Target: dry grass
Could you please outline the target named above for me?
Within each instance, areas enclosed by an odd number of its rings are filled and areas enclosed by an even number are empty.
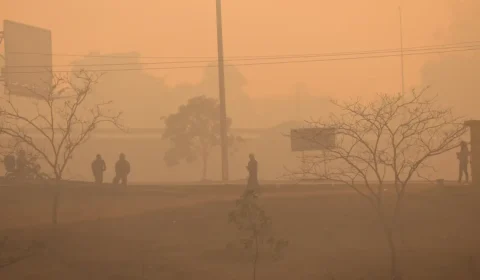
[[[62,194],[60,218],[61,224],[55,234],[47,227],[50,215],[51,190],[30,188],[0,188],[0,231],[13,239],[13,244],[24,244],[26,240],[37,239],[46,240],[48,249],[40,255],[0,271],[0,279],[62,280],[67,279],[141,279],[142,275],[147,279],[250,279],[250,266],[242,254],[226,249],[226,244],[235,239],[235,228],[228,224],[227,213],[234,207],[233,200],[241,194],[241,187],[215,187],[143,188],[116,189],[87,187],[67,190]],[[382,233],[369,206],[355,194],[343,189],[335,190],[309,186],[266,188],[261,202],[273,219],[277,235],[290,241],[285,258],[278,263],[261,260],[257,279],[331,279],[330,274],[337,279],[388,279],[388,253]],[[399,238],[401,268],[407,279],[472,279],[469,270],[469,256],[479,256],[480,227],[478,223],[480,191],[470,187],[428,187],[412,186],[402,217],[403,232]]]

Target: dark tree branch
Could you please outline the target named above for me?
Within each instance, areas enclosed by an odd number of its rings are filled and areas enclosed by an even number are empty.
[[[121,123],[121,113],[113,114],[106,109],[112,102],[96,103],[88,110],[86,102],[93,94],[93,88],[98,82],[102,75],[81,70],[71,76],[55,74],[52,84],[46,93],[38,91],[34,88],[28,88],[37,99],[34,103],[35,109],[32,117],[30,112],[21,113],[20,108],[26,105],[15,102],[15,97],[10,95],[1,98],[0,110],[1,130],[3,134],[11,137],[14,141],[13,147],[20,145],[25,145],[33,149],[50,167],[54,176],[58,180],[62,179],[63,173],[76,149],[87,141],[95,129],[102,124],[110,124],[120,129],[125,129]],[[41,141],[32,136],[39,133]],[[42,140],[48,142],[47,146],[42,144]]]

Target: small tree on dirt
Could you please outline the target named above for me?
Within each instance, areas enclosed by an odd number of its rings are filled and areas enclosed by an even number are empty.
[[[307,173],[323,180],[343,183],[349,186],[369,202],[376,212],[382,225],[391,255],[391,277],[398,279],[397,255],[394,232],[409,183],[414,176],[422,177],[422,172],[431,167],[428,160],[458,147],[466,129],[461,119],[453,116],[450,109],[443,109],[436,105],[435,97],[430,98],[425,95],[426,89],[418,93],[416,92],[392,95],[380,94],[374,102],[364,103],[359,100],[351,102],[332,102],[341,113],[331,115],[327,121],[315,121],[310,123],[313,127],[335,129],[336,145],[327,148],[322,156],[306,156],[307,168],[302,174]],[[393,196],[384,195],[387,175],[394,179]],[[304,140],[315,142],[316,135]],[[387,198],[394,201],[387,202]]]
[[[23,103],[21,98],[8,94],[0,98],[0,132],[10,137],[10,147],[24,146],[37,155],[35,157],[44,163],[50,168],[51,177],[55,179],[57,190],[54,197],[52,217],[53,224],[57,223],[59,184],[63,178],[64,172],[78,147],[87,142],[92,134],[99,125],[109,124],[121,129],[123,128],[120,121],[121,113],[113,113],[109,108],[112,102],[102,102],[98,103],[90,102],[93,94],[93,88],[98,82],[101,75],[81,70],[70,76],[58,74],[54,75],[51,85],[40,94],[35,88],[29,88],[33,98]],[[33,103],[34,107],[26,109],[24,105]]]
[[[216,99],[203,96],[190,98],[186,104],[179,107],[177,112],[166,117],[164,121],[165,125],[165,130],[162,138],[170,140],[173,144],[169,150],[165,153],[164,160],[169,167],[177,164],[183,160],[190,162],[194,161],[200,156],[202,160],[203,167],[202,172],[202,179],[205,180],[207,176],[207,166],[209,155],[214,147],[220,145],[220,108]],[[229,144],[233,144],[234,140],[240,140],[240,138],[235,139],[233,136],[229,136]],[[227,119],[227,128],[230,128],[232,122],[230,118]]]
[[[240,242],[242,243],[243,247],[251,253],[251,259],[253,266],[252,280],[256,280],[258,262],[261,250],[265,247],[268,249],[274,259],[280,258],[285,248],[288,244],[288,241],[277,239],[273,236],[272,223],[271,219],[267,216],[265,212],[258,204],[258,195],[255,190],[248,189],[244,193],[236,202],[236,209],[230,212],[229,217],[229,222],[234,223],[241,234]]]

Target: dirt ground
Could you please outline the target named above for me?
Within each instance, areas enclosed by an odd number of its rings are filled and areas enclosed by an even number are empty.
[[[240,187],[222,186],[156,187],[102,188],[86,186],[62,191],[59,217],[60,223],[55,230],[49,226],[53,190],[43,188],[0,187],[0,236],[9,236],[8,245],[0,258],[18,254],[32,239],[45,243],[45,249],[34,256],[16,264],[0,269],[0,279],[62,280],[91,279],[113,280],[142,279],[192,279],[207,280],[252,279],[252,265],[242,253],[227,248],[228,243],[237,239],[235,227],[228,223],[228,213],[236,206],[234,201],[244,190]],[[389,253],[383,233],[370,206],[356,194],[344,187],[298,186],[264,187],[259,201],[272,218],[276,236],[288,240],[289,244],[283,259],[275,262],[265,257],[260,259],[257,279],[340,279],[388,279]],[[401,229],[397,235],[400,268],[405,279],[472,279],[476,265],[480,269],[480,227],[477,222],[480,208],[480,189],[464,186],[411,186],[401,217]]]

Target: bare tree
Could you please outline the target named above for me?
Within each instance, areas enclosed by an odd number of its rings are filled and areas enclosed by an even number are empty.
[[[305,172],[320,179],[346,184],[368,201],[375,210],[383,228],[391,255],[390,265],[392,278],[398,280],[397,255],[394,232],[409,183],[416,176],[421,176],[430,167],[429,162],[431,158],[449,151],[459,146],[460,141],[466,130],[461,119],[453,116],[450,109],[439,108],[436,103],[436,98],[427,97],[425,89],[420,92],[393,95],[379,94],[375,101],[367,103],[358,100],[346,102],[332,101],[340,113],[331,115],[327,121],[312,121],[311,125],[318,128],[335,128],[336,145],[327,148],[323,156],[308,156],[306,160],[308,168]],[[385,193],[387,179],[394,180],[392,197],[393,203],[388,202]],[[314,136],[307,141],[317,141]],[[329,166],[325,170],[325,163]]]
[[[51,177],[56,181],[57,189],[53,205],[52,222],[57,224],[58,200],[58,185],[63,178],[64,172],[78,147],[87,142],[94,131],[99,125],[109,124],[123,130],[120,118],[121,114],[110,111],[109,106],[113,103],[109,102],[94,103],[90,99],[93,94],[93,86],[98,83],[101,75],[82,70],[71,75],[54,75],[52,83],[45,89],[29,88],[33,98],[24,102],[10,93],[0,99],[0,132],[10,137],[12,147],[25,146],[35,153],[40,160],[50,168]],[[26,103],[34,105],[33,111],[25,108]]]
[[[252,279],[257,280],[257,272],[260,253],[264,246],[268,249],[271,257],[275,260],[277,260],[282,257],[283,252],[288,245],[288,241],[283,239],[276,238],[273,233],[273,226],[271,218],[267,216],[266,212],[258,203],[259,196],[257,191],[253,190],[246,190],[241,197],[241,198],[236,201],[236,208],[229,213],[229,222],[234,223],[242,236],[240,240],[244,248],[251,252],[251,260],[253,267]]]

